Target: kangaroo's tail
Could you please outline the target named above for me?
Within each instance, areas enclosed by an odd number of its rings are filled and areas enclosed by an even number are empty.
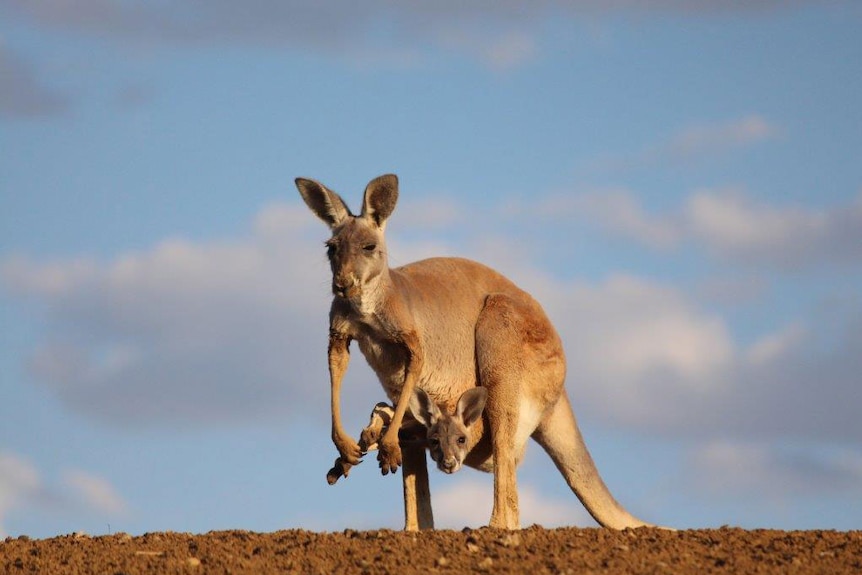
[[[546,415],[532,436],[548,453],[572,490],[593,518],[602,526],[617,529],[652,525],[639,519],[628,512],[612,495],[602,479],[586,446],[578,426],[567,395],[564,390],[557,402]]]

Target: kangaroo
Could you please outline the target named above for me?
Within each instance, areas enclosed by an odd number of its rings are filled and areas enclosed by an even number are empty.
[[[452,413],[464,391],[480,386],[488,391],[483,417],[475,423],[483,426],[479,441],[463,459],[467,465],[494,471],[494,499],[490,527],[519,529],[519,515],[516,470],[530,436],[545,449],[579,500],[600,525],[618,529],[648,525],[625,510],[614,498],[601,478],[583,440],[564,388],[566,364],[561,340],[539,303],[503,275],[477,262],[455,257],[432,258],[390,269],[384,233],[398,198],[398,178],[390,173],[371,180],[365,190],[360,215],[354,215],[340,196],[314,180],[298,178],[294,181],[305,203],[331,230],[331,238],[325,243],[332,273],[333,302],[330,309],[328,354],[331,394],[332,439],[342,460],[353,466],[361,460],[362,448],[344,429],[341,420],[340,390],[349,362],[349,346],[354,339],[395,407],[391,423],[379,439],[377,460],[384,476],[408,461],[411,468],[420,464],[415,451],[403,458],[398,435],[414,390],[421,387],[432,401]],[[433,527],[429,493],[420,485],[408,486],[405,466],[406,529]],[[424,448],[420,453],[423,469],[425,464]]]

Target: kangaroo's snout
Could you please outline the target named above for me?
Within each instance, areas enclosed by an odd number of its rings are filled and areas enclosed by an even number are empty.
[[[335,296],[347,299],[358,296],[360,292],[359,282],[354,278],[339,278],[341,277],[333,279],[332,285],[332,290]]]
[[[332,290],[335,295],[342,298],[347,298],[349,292],[352,287],[352,282],[340,281],[334,281],[332,285]]]
[[[346,297],[346,287],[341,284],[337,282],[332,282],[332,290],[335,295],[342,298]]]

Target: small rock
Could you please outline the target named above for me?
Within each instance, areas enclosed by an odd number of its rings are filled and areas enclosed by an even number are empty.
[[[195,557],[190,557],[186,560],[186,564],[191,567],[197,567],[201,565],[201,560]]]
[[[442,556],[437,559],[436,558],[435,565],[438,567],[445,567],[449,565],[451,561],[447,558]]]
[[[518,547],[521,543],[521,538],[518,532],[510,532],[496,542],[504,547],[511,548]]]
[[[477,568],[481,570],[486,570],[490,569],[493,565],[493,559],[490,557],[485,557],[483,560],[478,563]]]

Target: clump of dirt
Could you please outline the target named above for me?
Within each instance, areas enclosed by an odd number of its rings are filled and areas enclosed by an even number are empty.
[[[178,533],[150,533],[135,537],[125,534],[94,537],[78,534],[40,540],[18,537],[0,542],[0,572],[13,574],[42,573],[133,575],[149,573],[168,574],[210,573],[251,574],[390,574],[395,575],[480,573],[581,574],[585,573],[670,574],[745,573],[841,574],[862,572],[862,532],[749,530],[733,529],[670,531],[647,528],[621,531],[573,528],[546,529],[536,526],[511,532],[488,529],[410,533],[388,530],[323,533],[295,530],[262,533],[226,531],[197,535]]]

